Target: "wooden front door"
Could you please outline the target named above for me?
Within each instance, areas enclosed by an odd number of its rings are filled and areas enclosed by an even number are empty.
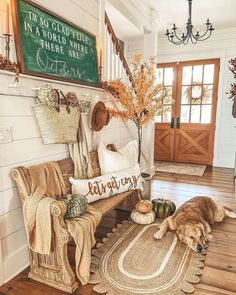
[[[211,166],[213,159],[214,138],[216,107],[217,93],[219,70],[219,60],[203,60],[199,61],[183,62],[176,64],[166,64],[158,65],[157,76],[158,82],[162,83],[167,89],[171,89],[174,102],[171,113],[158,117],[155,126],[155,160],[162,160],[182,162],[207,164]],[[169,75],[169,77],[164,76]]]
[[[156,118],[155,131],[155,143],[154,154],[155,160],[159,160],[174,161],[174,128],[175,104],[170,105],[171,111],[167,113]],[[176,91],[177,83],[175,83],[177,76],[177,64],[172,64],[166,63],[168,64],[162,64],[157,70],[157,83],[165,86],[166,93],[169,97],[170,95],[175,102],[176,99]]]

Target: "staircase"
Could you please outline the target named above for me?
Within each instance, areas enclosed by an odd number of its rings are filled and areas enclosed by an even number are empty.
[[[124,82],[129,82],[133,84],[133,80],[131,71],[130,70],[127,62],[122,51],[116,36],[109,19],[106,13],[105,14],[105,26],[106,26],[104,42],[105,54],[105,76],[107,81],[116,79],[120,79]]]
[[[135,93],[135,85],[133,77],[128,64],[125,58],[118,41],[108,17],[105,12],[105,23],[104,46],[105,53],[104,60],[104,77],[103,82],[116,79],[121,79],[121,81],[128,84],[133,87]],[[152,149],[150,149],[150,145],[145,145],[145,149],[143,143],[142,154],[142,164],[144,168],[144,172],[146,172],[152,175],[154,174],[154,162]],[[143,137],[147,139],[148,138],[147,142],[151,143],[150,138],[154,138],[154,130],[151,126],[143,129]],[[129,130],[133,138],[137,140],[137,130],[135,125],[128,122],[124,122]],[[154,147],[154,141],[153,144]]]

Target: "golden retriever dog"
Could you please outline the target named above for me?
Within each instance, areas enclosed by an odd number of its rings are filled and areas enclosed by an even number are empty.
[[[210,225],[214,224],[214,222],[221,222],[224,218],[226,216],[233,218],[236,218],[236,214],[228,209],[226,209],[223,205],[216,203],[209,197],[199,196],[191,199],[185,203],[176,211],[174,215],[167,218],[160,224],[159,229],[154,235],[154,239],[161,239],[169,229],[175,231],[180,241],[188,245],[191,249],[202,254],[207,246],[207,242],[209,238],[212,238],[211,234],[211,229]]]

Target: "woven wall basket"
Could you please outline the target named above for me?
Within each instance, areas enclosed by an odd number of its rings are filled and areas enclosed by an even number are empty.
[[[60,105],[60,112],[57,112],[56,110],[49,108],[47,104],[38,104],[33,106],[36,118],[42,137],[44,144],[52,144],[59,143],[57,144],[68,143],[75,143],[77,140],[77,131],[79,126],[80,112],[79,107],[71,107],[69,115],[64,105]]]

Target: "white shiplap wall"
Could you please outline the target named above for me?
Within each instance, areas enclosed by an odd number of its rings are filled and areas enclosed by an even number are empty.
[[[231,114],[232,105],[232,101],[228,99],[228,95],[226,93],[230,88],[230,84],[234,81],[232,73],[228,70],[228,61],[232,58],[236,58],[236,28],[232,28],[228,29],[216,29],[210,39],[195,45],[181,45],[177,46],[172,44],[164,38],[159,37],[158,44],[157,59],[159,63],[185,61],[192,60],[216,58],[220,58],[220,74],[218,94],[217,112],[216,121],[214,152],[214,156],[213,165],[223,167],[233,167],[236,148],[236,119],[233,118]],[[143,54],[143,40],[137,40],[137,41],[130,43],[127,51],[129,61],[134,53],[139,52]]]
[[[31,89],[45,84],[46,80],[20,75],[20,81],[16,88],[9,88],[8,85],[13,83],[14,79],[14,74],[0,70],[0,127],[12,127],[13,142],[0,144],[0,256],[0,285],[14,276],[27,266],[29,261],[28,256],[28,250],[24,226],[21,206],[16,187],[10,176],[11,169],[20,165],[26,166],[51,160],[56,160],[64,158],[68,156],[68,151],[67,146],[63,144],[53,145],[44,145],[39,132],[31,106],[34,102],[35,92]],[[36,2],[44,6],[83,28],[95,35],[99,35],[99,18],[100,0],[63,0],[63,5],[58,5],[58,0],[41,0]],[[115,143],[119,149],[133,138],[124,124],[124,123],[116,119],[112,119],[109,125],[101,131],[100,138],[106,143]],[[99,89],[91,88],[53,81],[51,81],[53,87],[61,89],[64,92],[75,91],[78,96],[83,95],[89,100],[93,101],[99,99],[108,102],[109,100],[105,92]],[[3,3],[4,1],[0,1],[0,36],[3,32],[5,15]],[[92,133],[89,127],[89,112],[83,116],[86,123],[86,131],[88,136],[91,149]],[[11,48],[11,59],[15,61],[15,53],[14,44],[12,41]],[[0,37],[0,54],[4,52],[3,40]]]

